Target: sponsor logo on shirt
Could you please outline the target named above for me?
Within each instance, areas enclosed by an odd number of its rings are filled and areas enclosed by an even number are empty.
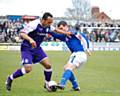
[[[46,32],[49,32],[49,28],[46,28]]]
[[[43,31],[43,28],[39,28],[39,31]]]
[[[37,32],[37,35],[42,36],[46,36],[46,33],[41,33]]]

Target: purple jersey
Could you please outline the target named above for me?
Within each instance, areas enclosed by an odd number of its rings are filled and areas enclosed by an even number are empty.
[[[35,42],[36,40],[37,47],[40,47],[40,44],[43,42],[44,38],[48,32],[50,32],[54,30],[55,28],[53,26],[43,27],[40,23],[40,19],[37,19],[33,21],[26,25],[21,31],[27,34],[29,35],[27,36],[30,36]],[[23,40],[21,47],[25,47],[32,48],[31,43],[30,45],[29,41],[25,40]]]
[[[55,30],[55,27],[52,26],[44,27],[40,24],[40,19],[37,19],[33,21],[26,25],[21,31],[27,34],[28,34],[29,38],[30,37],[36,42],[37,46],[36,48],[32,48],[31,43],[30,45],[29,41],[25,40],[24,39],[21,45],[21,52],[22,64],[28,64],[37,63],[41,61],[48,56],[46,54],[40,46],[40,45],[44,39],[44,38],[48,32]]]

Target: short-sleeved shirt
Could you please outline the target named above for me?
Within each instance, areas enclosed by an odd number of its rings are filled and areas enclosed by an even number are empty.
[[[37,19],[33,21],[26,25],[26,26],[20,31],[25,33],[29,35],[27,36],[30,36],[34,41],[35,39],[35,41],[37,45],[37,47],[40,47],[40,44],[43,42],[44,38],[48,32],[54,31],[56,29],[54,28],[56,27],[52,26],[43,27],[40,22],[40,19]],[[22,47],[32,48],[31,43],[30,45],[29,41],[25,40],[24,39],[21,45],[21,49],[24,50],[24,48]]]
[[[25,40],[24,39],[21,45],[21,54],[22,64],[29,64],[41,62],[43,59],[47,57],[46,53],[44,51],[40,46],[41,43],[43,42],[44,38],[48,32],[55,30],[55,27],[51,26],[43,27],[40,22],[40,19],[36,19],[38,20],[35,20],[26,25],[21,31],[22,32],[26,33],[30,37],[36,42],[37,46],[36,48],[32,48],[32,47],[29,41]]]

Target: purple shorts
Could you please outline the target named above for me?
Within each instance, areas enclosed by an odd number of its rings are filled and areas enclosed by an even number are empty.
[[[41,47],[40,47],[32,50],[22,50],[21,53],[22,64],[24,65],[25,64],[29,64],[41,62],[41,61],[48,56],[46,54]]]

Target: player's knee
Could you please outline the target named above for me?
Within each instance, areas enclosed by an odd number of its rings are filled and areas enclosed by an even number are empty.
[[[64,70],[65,72],[66,68],[64,65]]]
[[[75,67],[76,66],[70,65],[72,64],[68,64],[64,66],[64,72],[65,70],[69,70],[73,71]]]
[[[45,67],[47,69],[51,69],[51,64],[46,64]]]
[[[27,68],[25,69],[26,73],[28,73],[32,71],[32,68]]]
[[[32,66],[25,66],[25,70],[27,74],[28,73],[32,71]]]
[[[67,63],[64,67],[64,71],[68,69],[69,67]]]

